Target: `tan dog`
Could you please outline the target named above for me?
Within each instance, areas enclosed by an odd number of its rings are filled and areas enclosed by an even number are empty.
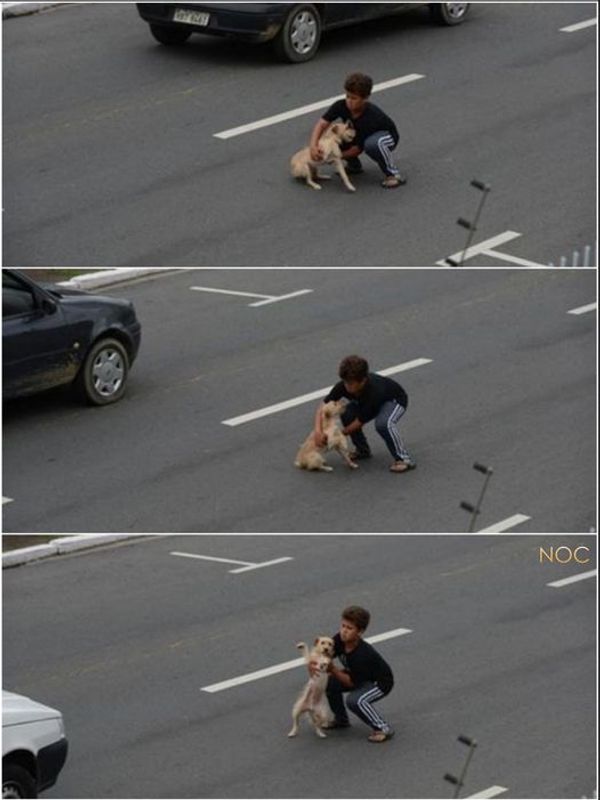
[[[313,432],[309,435],[298,451],[294,465],[299,468],[315,471],[333,471],[333,467],[327,464],[324,454],[327,450],[335,450],[342,456],[349,468],[358,469],[358,464],[352,461],[346,437],[342,432],[340,416],[346,405],[343,401],[331,401],[324,404],[321,410],[323,433],[327,440],[326,446],[320,448],[316,446]]]
[[[322,161],[312,161],[309,147],[304,148],[293,155],[290,162],[291,173],[294,178],[303,178],[310,187],[317,190],[323,188],[314,181],[331,178],[319,173],[319,166],[323,164],[333,164],[347,189],[352,192],[356,191],[347,175],[341,153],[341,145],[349,143],[355,138],[356,133],[353,127],[347,123],[333,123],[322,135],[318,143],[318,147],[322,156]]]
[[[326,689],[328,678],[328,669],[334,656],[334,640],[328,637],[321,636],[316,638],[313,648],[310,652],[305,643],[301,642],[296,645],[303,653],[306,662],[311,668],[312,674],[292,710],[293,726],[288,734],[290,738],[296,736],[298,732],[300,719],[303,714],[309,715],[317,735],[321,738],[326,738],[323,728],[332,723],[334,718],[326,696]]]

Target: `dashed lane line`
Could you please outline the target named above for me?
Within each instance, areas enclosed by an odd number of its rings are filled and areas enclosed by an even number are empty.
[[[222,421],[222,424],[233,427],[297,406],[301,405],[314,400],[323,398],[329,391],[331,387],[328,386],[306,394],[238,416]],[[419,358],[382,370],[377,373],[384,376],[389,376],[427,364],[432,363],[432,359],[424,358]]]
[[[590,304],[575,308],[572,309],[567,312],[568,314],[577,315],[581,315],[593,311],[597,309],[597,302],[595,302]]]
[[[497,533],[506,531],[532,518],[522,514],[516,514],[499,522],[487,528],[478,531],[478,533]]]
[[[208,693],[214,693],[229,689],[240,685],[264,678],[301,666],[305,664],[304,658],[298,658],[284,662],[234,678],[217,683],[202,687],[201,690]],[[404,635],[412,633],[412,629],[398,628],[365,639],[372,644],[384,641]]]
[[[296,117],[302,116],[327,107],[338,100],[343,99],[344,95],[337,95],[284,112],[250,123],[216,133],[213,137],[223,140],[231,138],[280,123]],[[372,94],[422,79],[426,76],[414,73],[374,84]]]
[[[300,290],[287,294],[278,296],[254,293],[234,290],[220,289],[211,287],[195,286],[191,286],[189,290],[201,292],[221,294],[245,297],[262,298],[256,302],[250,303],[248,307],[259,307],[312,293],[315,290],[309,289]]]
[[[15,501],[11,498],[2,496],[2,505],[12,502],[14,502]]]
[[[587,20],[564,27],[558,30],[562,32],[572,33],[595,25],[597,24],[597,18],[592,18]]]
[[[561,588],[567,585],[597,576],[597,570],[596,569],[580,573],[555,581],[546,584],[547,586],[555,588]]]

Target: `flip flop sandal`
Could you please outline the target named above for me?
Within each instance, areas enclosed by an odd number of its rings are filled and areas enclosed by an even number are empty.
[[[416,464],[412,463],[403,462],[401,463],[395,463],[390,466],[390,471],[394,473],[403,473],[407,472],[416,468]]]
[[[373,733],[368,737],[368,741],[374,743],[382,743],[389,740],[394,736],[394,732],[392,731],[385,733],[382,731],[378,731]]]
[[[406,179],[399,177],[389,176],[381,184],[383,188],[388,189],[393,189],[397,188],[406,184]]]

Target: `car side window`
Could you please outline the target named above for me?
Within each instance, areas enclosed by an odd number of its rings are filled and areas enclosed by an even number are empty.
[[[36,305],[35,298],[32,291],[24,284],[17,280],[11,275],[4,273],[2,284],[2,299],[3,319],[21,315],[31,313],[36,309]]]

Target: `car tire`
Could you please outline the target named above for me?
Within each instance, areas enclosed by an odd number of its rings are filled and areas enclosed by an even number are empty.
[[[315,6],[307,4],[293,6],[286,18],[279,33],[274,41],[274,49],[278,59],[293,63],[299,63],[308,61],[313,58],[317,51],[320,43],[322,29],[321,18]]]
[[[192,32],[183,27],[167,26],[155,24],[150,24],[150,30],[154,38],[161,44],[169,46],[175,46],[184,44],[189,38]]]
[[[445,3],[439,2],[430,4],[430,9],[434,20],[439,24],[450,26],[462,23],[469,10],[470,3]]]
[[[3,798],[37,798],[37,790],[34,777],[24,768],[18,764],[11,763],[3,764],[2,788]]]
[[[87,354],[76,379],[76,388],[81,396],[90,404],[101,406],[119,401],[125,392],[129,368],[129,357],[126,349],[121,342],[113,338],[104,338],[95,342]]]

